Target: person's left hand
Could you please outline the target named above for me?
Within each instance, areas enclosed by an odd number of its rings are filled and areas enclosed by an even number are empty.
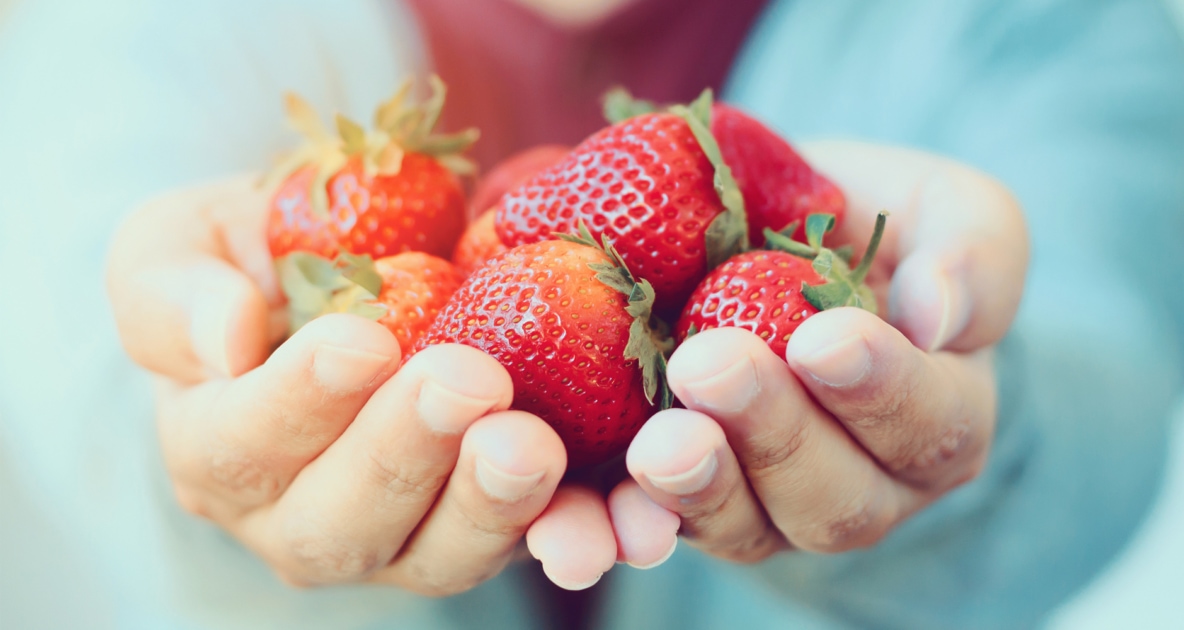
[[[681,518],[681,535],[704,552],[733,561],[756,562],[786,548],[832,553],[875,544],[899,523],[980,472],[992,441],[997,406],[991,350],[1008,329],[1018,307],[1028,260],[1027,236],[1019,207],[1007,190],[989,177],[954,162],[918,152],[847,142],[805,146],[807,158],[838,182],[848,194],[851,212],[836,242],[865,244],[877,211],[890,210],[888,229],[870,280],[888,320],[854,308],[835,309],[812,316],[792,335],[785,358],[776,356],[759,337],[740,329],[705,330],[682,344],[669,361],[668,381],[686,408],[662,411],[645,424],[629,448],[626,464],[633,478],[619,485],[612,496],[645,495]],[[660,547],[638,511],[625,505],[612,514],[620,548],[629,549],[635,539]]]

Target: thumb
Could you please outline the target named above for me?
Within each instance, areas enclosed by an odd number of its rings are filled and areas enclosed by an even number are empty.
[[[209,209],[208,190],[182,192],[149,204],[131,216],[120,229],[112,242],[107,275],[108,291],[121,340],[132,359],[145,368],[182,381],[195,382],[208,378],[236,376],[262,363],[268,352],[272,326],[268,301],[258,284],[226,257],[226,242],[250,240],[228,233],[252,230],[250,222],[222,224]],[[256,247],[266,251],[261,233]]]

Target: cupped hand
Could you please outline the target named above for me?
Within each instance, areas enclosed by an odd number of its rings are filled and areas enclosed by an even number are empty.
[[[805,321],[790,339],[785,357],[776,356],[759,337],[739,329],[704,330],[681,345],[669,361],[669,385],[687,408],[664,411],[645,424],[627,452],[630,476],[615,493],[642,493],[680,518],[680,534],[693,545],[717,557],[751,563],[784,549],[837,552],[875,544],[897,524],[980,473],[992,442],[997,402],[991,350],[1009,328],[1020,300],[1028,258],[1027,236],[1020,209],[1006,189],[986,175],[951,161],[914,151],[845,141],[803,146],[806,157],[847,191],[851,214],[833,240],[859,247],[868,240],[877,211],[889,210],[888,229],[869,280],[881,301],[882,319],[863,310],[844,308],[822,312]]]
[[[109,291],[124,346],[138,363],[159,374],[157,423],[165,461],[181,506],[220,525],[263,559],[287,582],[298,585],[368,582],[394,584],[420,594],[445,595],[463,591],[497,574],[514,556],[528,526],[548,507],[565,471],[566,457],[558,436],[540,418],[508,410],[513,394],[509,375],[495,360],[474,349],[452,345],[424,349],[398,370],[401,357],[396,339],[379,324],[346,314],[317,319],[271,351],[283,336],[283,307],[263,234],[266,200],[246,177],[170,195],[152,202],[132,216],[115,237],[109,267]],[[569,521],[561,493],[548,511],[551,523]],[[579,557],[557,562],[581,570]],[[539,545],[555,536],[543,531]]]

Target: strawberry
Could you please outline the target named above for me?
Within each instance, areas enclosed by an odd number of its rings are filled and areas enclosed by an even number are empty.
[[[290,325],[292,333],[316,316],[332,312],[348,312],[373,319],[387,327],[396,338],[405,354],[410,352],[415,342],[423,335],[460,284],[462,278],[449,262],[421,252],[408,252],[374,261],[368,256],[358,256],[342,253],[334,262],[308,252],[297,252],[281,258],[279,266],[282,286],[289,299]]]
[[[495,214],[493,210],[488,210],[471,224],[462,235],[453,254],[453,262],[460,273],[466,277],[490,259],[504,252],[508,249],[501,241],[494,228]]]
[[[734,327],[746,329],[760,336],[778,356],[784,357],[787,343],[793,333],[806,319],[823,310],[843,306],[854,306],[876,312],[876,300],[870,289],[863,283],[881,239],[887,215],[882,212],[877,219],[874,233],[863,258],[855,269],[848,268],[849,255],[843,250],[830,250],[822,246],[822,236],[834,227],[834,216],[817,214],[807,217],[805,232],[811,244],[804,245],[787,237],[799,228],[796,224],[787,227],[784,233],[766,232],[768,245],[785,249],[768,251],[758,250],[737,255],[712,271],[695,290],[675,326],[675,338],[680,342],[698,331],[720,327]]]
[[[468,172],[472,166],[459,154],[477,138],[475,129],[448,136],[431,135],[444,101],[445,89],[439,78],[432,77],[433,97],[421,105],[404,105],[411,83],[405,83],[391,100],[379,107],[375,117],[375,131],[367,132],[346,117],[337,115],[337,135],[328,132],[309,105],[291,93],[286,99],[289,121],[308,138],[306,144],[278,165],[268,180],[279,183],[270,205],[268,241],[273,258],[295,251],[309,251],[329,258],[341,250],[380,257],[407,251],[421,251],[447,257],[465,225],[465,195],[455,172]]]
[[[636,274],[652,282],[656,295],[655,309],[661,313],[676,313],[707,270],[748,245],[743,199],[707,127],[710,115],[711,93],[707,92],[690,106],[676,106],[667,111],[640,115],[610,126],[589,137],[560,162],[544,170],[504,196],[496,209],[495,229],[508,248],[538,242],[557,234],[574,232],[581,220],[596,238],[606,237]]]
[[[835,217],[836,226],[841,225],[846,213],[846,200],[841,190],[827,178],[813,170],[788,142],[760,122],[734,107],[718,102],[712,109],[711,131],[718,141],[723,159],[730,167],[744,197],[748,217],[750,239],[758,244],[765,229],[779,231],[797,221],[800,227],[793,237],[805,241],[805,219],[810,214],[829,214]]]
[[[554,428],[567,446],[569,466],[576,467],[604,462],[620,453],[642,425],[659,407],[669,407],[670,399],[663,375],[669,342],[649,325],[655,292],[648,282],[635,279],[611,245],[598,246],[586,229],[578,237],[527,244],[505,252],[476,271],[460,287],[415,349],[442,343],[463,343],[493,355],[510,373],[514,388],[513,408],[537,414]]]
[[[556,163],[570,152],[570,148],[558,145],[541,145],[526,150],[508,158],[493,169],[482,179],[473,195],[469,210],[479,212],[478,218],[468,226],[457,245],[453,255],[453,262],[463,274],[467,275],[489,259],[507,250],[495,231],[493,207],[507,191],[521,184],[539,171]]]
[[[825,177],[813,170],[788,142],[757,120],[735,107],[722,103],[712,105],[709,128],[718,145],[723,162],[728,165],[743,196],[749,227],[749,240],[760,244],[765,229],[781,230],[793,222],[799,222],[800,228],[793,237],[804,242],[804,220],[808,214],[832,214],[840,226],[846,213],[846,200],[841,190]],[[605,115],[611,122],[617,122],[636,116],[658,111],[658,106],[651,102],[635,99],[621,87],[606,93],[604,105]]]
[[[539,171],[557,163],[571,151],[570,147],[559,145],[540,145],[522,151],[505,159],[483,176],[474,191],[470,203],[471,216],[477,216],[494,207],[503,195],[521,184]]]

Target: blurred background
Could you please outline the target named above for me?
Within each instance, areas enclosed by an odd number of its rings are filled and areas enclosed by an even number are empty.
[[[1179,599],[1184,590],[1184,443],[1184,400],[1176,413],[1176,427],[1171,447],[1173,456],[1156,506],[1122,555],[1084,591],[1054,614],[1047,624],[1054,629],[1130,628],[1182,628]],[[90,628],[99,630],[115,626],[108,603],[95,595],[104,592],[93,568],[80,561],[78,545],[40,514],[32,501],[21,493],[4,458],[0,456],[0,494],[17,499],[6,503],[21,508],[0,513],[0,628]],[[1168,2],[1180,27],[1184,32],[1184,0],[1163,0]],[[19,0],[0,0],[0,37],[4,36],[5,16]],[[71,593],[75,596],[62,601],[61,593]]]

